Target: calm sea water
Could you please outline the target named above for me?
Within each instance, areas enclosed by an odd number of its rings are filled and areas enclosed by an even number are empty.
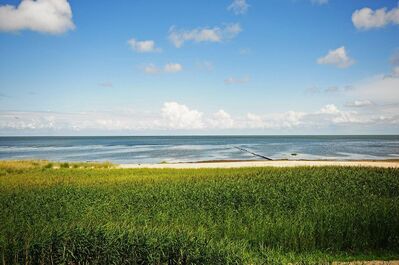
[[[275,159],[320,159],[343,160],[370,159],[399,159],[399,135],[395,136],[170,136],[157,136],[145,137],[141,136],[127,137],[0,137],[0,159],[44,159],[56,161],[110,161],[116,163],[158,163],[163,161],[172,162],[179,162],[213,160],[247,160],[262,159],[249,152]]]

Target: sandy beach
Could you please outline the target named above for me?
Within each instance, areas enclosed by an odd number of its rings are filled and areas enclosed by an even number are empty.
[[[273,161],[210,161],[190,163],[172,163],[150,164],[121,164],[117,167],[122,168],[161,168],[188,169],[211,168],[232,168],[255,167],[286,167],[309,166],[355,166],[368,167],[391,168],[399,168],[399,160],[366,161],[296,161],[278,160]]]

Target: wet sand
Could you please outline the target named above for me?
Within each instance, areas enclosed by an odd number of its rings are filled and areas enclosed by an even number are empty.
[[[163,168],[186,169],[211,168],[232,168],[255,167],[286,167],[309,166],[355,166],[368,167],[391,168],[399,168],[399,160],[366,161],[298,161],[276,160],[272,161],[209,161],[190,163],[172,163],[150,164],[121,164],[117,167],[122,168]]]

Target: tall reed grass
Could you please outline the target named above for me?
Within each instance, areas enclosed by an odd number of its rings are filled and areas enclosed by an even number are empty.
[[[283,264],[294,262],[305,264],[321,264],[336,260],[383,258],[399,258],[399,169],[325,167],[216,169],[184,170],[161,169],[108,169],[61,167],[57,169],[46,168],[45,164],[19,168],[0,163],[0,256],[2,264],[213,264]]]

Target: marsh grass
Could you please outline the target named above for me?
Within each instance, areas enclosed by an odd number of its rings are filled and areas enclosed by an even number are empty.
[[[0,170],[22,170],[29,169],[48,168],[46,169],[55,168],[81,168],[85,169],[96,168],[102,169],[113,168],[116,166],[109,162],[103,162],[99,163],[93,162],[52,162],[45,160],[0,160]]]
[[[331,167],[207,169],[114,169],[78,166],[70,163],[66,167],[55,162],[49,169],[47,161],[37,162],[23,162],[19,168],[16,162],[0,162],[0,257],[5,264],[21,263],[32,264],[66,263],[71,264],[309,264],[327,264],[335,260],[376,259],[394,259],[399,257],[399,169]]]

